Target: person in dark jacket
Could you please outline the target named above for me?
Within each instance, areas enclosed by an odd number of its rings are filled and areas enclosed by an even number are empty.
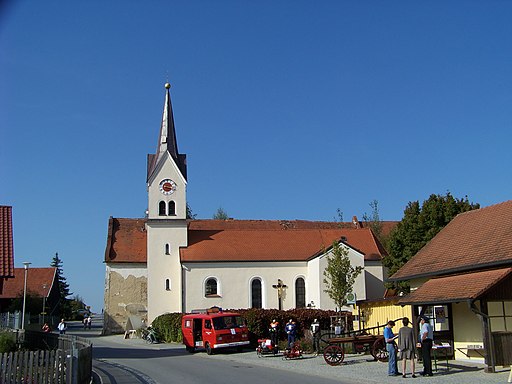
[[[407,360],[410,360],[411,362],[412,377],[415,378],[415,361],[416,355],[415,351],[416,345],[413,328],[409,327],[409,320],[406,316],[402,320],[403,325],[400,329],[398,335],[398,345],[399,357],[402,361],[402,377],[406,379],[406,370]]]

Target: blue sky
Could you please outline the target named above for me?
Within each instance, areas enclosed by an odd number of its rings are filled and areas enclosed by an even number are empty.
[[[145,180],[146,154],[155,152],[164,98],[164,82],[170,82],[179,149],[188,156],[188,200],[197,218],[211,218],[220,206],[233,218],[333,220],[339,207],[346,220],[371,212],[370,201],[378,200],[381,220],[400,220],[408,201],[426,200],[430,194],[452,194],[486,206],[511,199],[512,65],[512,1],[204,1],[87,1],[21,1],[0,3],[0,204],[13,206],[16,267],[28,260],[38,267],[48,266],[55,252],[59,252],[70,288],[98,312],[103,307],[104,255],[109,217],[143,217],[147,204]]]

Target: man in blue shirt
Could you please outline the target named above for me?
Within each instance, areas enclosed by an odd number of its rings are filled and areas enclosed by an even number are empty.
[[[388,360],[388,376],[395,376],[399,375],[397,365],[397,356],[395,339],[399,336],[393,334],[392,327],[396,326],[394,321],[390,320],[384,329],[384,338],[386,342],[386,349],[389,355]]]
[[[422,355],[424,369],[421,375],[426,376],[433,376],[432,369],[431,357],[431,353],[433,341],[433,331],[431,326],[429,322],[429,318],[424,315],[421,316],[420,325],[419,342],[421,343]]]
[[[287,324],[286,323],[285,329],[288,339],[288,345],[287,343],[288,348],[291,348],[293,345],[295,341],[296,333],[296,324],[291,318]]]

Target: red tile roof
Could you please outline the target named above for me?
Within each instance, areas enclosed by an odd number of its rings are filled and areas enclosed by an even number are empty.
[[[512,274],[512,268],[503,268],[501,269],[491,270],[462,274],[431,279],[410,294],[400,299],[398,303],[402,305],[415,304],[420,304],[425,305],[441,303],[457,302],[477,299]]]
[[[12,206],[0,206],[0,278],[5,277],[10,277],[14,276],[14,254],[13,237],[12,214]]]
[[[56,268],[52,267],[42,268],[31,268],[29,267],[27,271],[27,293],[36,297],[47,297],[54,283],[56,284]],[[23,295],[24,285],[24,275],[25,271],[24,268],[14,268],[14,277],[6,279],[4,283],[3,291],[0,295],[0,299],[12,299]]]
[[[340,228],[340,223],[299,221],[241,220],[191,220],[189,224],[189,243],[187,248],[181,249],[181,261],[187,262],[252,261],[306,261],[332,245],[333,241],[341,239],[355,249],[364,254],[365,260],[380,260],[386,252],[369,228]],[[105,257],[105,262],[146,262],[146,234],[143,219],[110,219],[109,232]]]
[[[459,214],[397,272],[389,280],[406,280],[414,278],[432,276],[495,267],[512,266],[512,200],[499,204]]]
[[[107,243],[105,254],[105,262],[132,263],[146,263],[147,247],[145,224],[146,220],[141,219],[111,218],[109,220]]]

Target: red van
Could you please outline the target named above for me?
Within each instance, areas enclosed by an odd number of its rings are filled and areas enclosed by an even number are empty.
[[[182,317],[182,325],[183,341],[188,352],[193,352],[198,348],[204,348],[209,356],[217,349],[226,348],[236,348],[240,349],[244,346],[249,345],[249,332],[240,314],[232,312],[223,312],[218,309],[213,309],[198,313],[187,314]]]

